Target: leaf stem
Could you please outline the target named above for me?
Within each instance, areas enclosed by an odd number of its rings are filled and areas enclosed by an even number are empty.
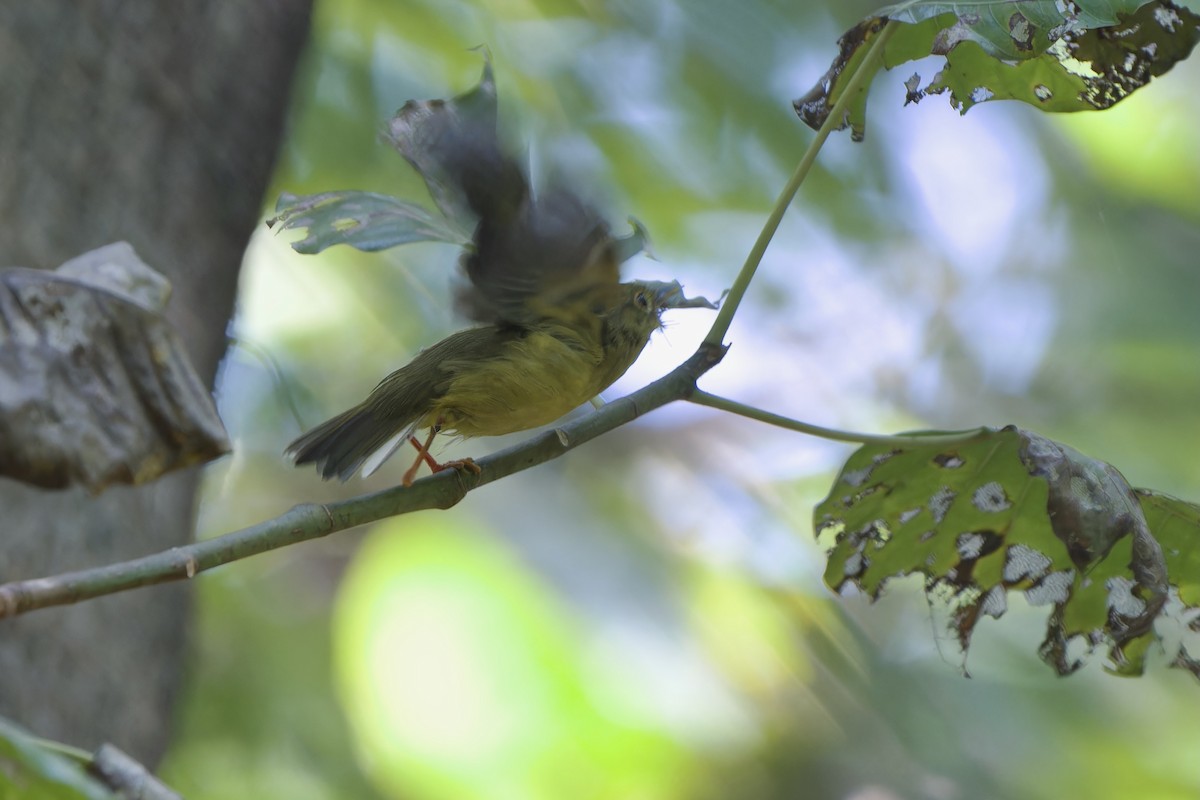
[[[834,441],[885,446],[939,446],[963,444],[981,436],[994,433],[994,429],[983,427],[954,431],[917,432],[889,435],[866,434],[823,427],[785,417],[696,389],[688,399],[692,402],[787,429]]]
[[[27,741],[42,749],[86,765],[94,759],[92,753],[77,747],[53,740],[29,735],[25,737]]]
[[[795,171],[782,191],[734,282],[703,343],[714,346],[721,344],[737,309],[766,251],[795,195],[810,171],[821,148],[830,134],[842,124],[847,107],[862,85],[873,72],[872,68],[877,59],[881,61],[885,45],[895,32],[899,23],[890,20],[872,44],[867,54],[847,83],[843,92],[836,102],[802,157]]]

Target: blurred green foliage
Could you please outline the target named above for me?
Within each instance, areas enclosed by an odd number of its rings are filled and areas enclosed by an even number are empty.
[[[1071,679],[1056,679],[1036,658],[1043,617],[1021,606],[976,630],[967,681],[955,646],[915,585],[897,583],[879,605],[828,596],[808,517],[850,450],[690,407],[668,407],[565,458],[474,493],[456,510],[407,518],[232,565],[202,579],[190,683],[163,778],[190,798],[921,798],[1195,797],[1200,791],[1191,677],[1156,666],[1141,681],[1119,681],[1092,664]],[[879,76],[866,143],[832,140],[773,245],[728,338],[733,349],[703,388],[816,423],[875,430],[1018,423],[1117,465],[1133,484],[1199,497],[1197,392],[1200,388],[1199,246],[1196,65],[1193,59],[1112,110],[1062,121],[1017,104],[984,104],[963,118],[936,97],[902,109],[904,73]],[[827,69],[839,34],[872,8],[862,3],[403,0],[324,0],[295,99],[292,126],[263,217],[279,195],[360,188],[427,203],[420,181],[376,133],[406,99],[448,96],[475,82],[483,43],[493,56],[504,123],[538,170],[565,172],[608,208],[614,224],[631,213],[648,225],[659,261],[631,260],[628,275],[682,280],[689,292],[714,296],[729,283],[810,135],[789,106]],[[305,258],[263,229],[248,253],[236,335],[275,359],[282,381],[247,349],[233,347],[223,369],[219,402],[236,454],[210,470],[198,522],[201,535],[214,535],[279,513],[295,503],[348,496],[398,481],[394,468],[342,487],[285,465],[280,450],[304,428],[358,400],[380,377],[458,325],[449,303],[455,249],[430,243],[368,256],[343,247]],[[663,373],[692,352],[712,317],[680,310],[613,395]],[[498,443],[476,439],[439,455],[480,454]]]
[[[662,797],[671,795],[689,761],[681,745],[643,709],[655,700],[646,686],[631,685],[611,670],[545,585],[483,526],[457,527],[427,515],[417,521],[401,520],[377,526],[347,574],[334,623],[341,695],[368,762],[379,765],[379,781],[395,795],[472,798],[579,797],[606,785],[615,796]]]
[[[28,732],[4,720],[0,720],[0,800],[117,800],[117,796],[87,770],[85,752],[83,761],[68,757],[62,752],[51,747]]]

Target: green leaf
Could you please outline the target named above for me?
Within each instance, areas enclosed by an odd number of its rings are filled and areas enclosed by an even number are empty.
[[[793,102],[796,112],[804,122],[814,129],[819,129],[837,102],[848,79],[860,69],[873,41],[888,23],[885,17],[872,17],[863,21],[845,33],[839,40],[839,53],[830,68],[813,89]],[[929,55],[938,32],[953,24],[956,17],[952,14],[945,14],[918,24],[901,26],[884,49],[883,66],[889,69],[897,64]],[[865,119],[867,95],[874,75],[870,74],[862,84],[847,108],[846,115],[839,128],[851,127],[853,141],[861,141],[865,134]]]
[[[906,103],[949,91],[951,104],[963,113],[979,101],[1016,99],[1053,113],[1108,108],[1188,56],[1200,37],[1200,16],[1165,0],[1143,4],[1138,0],[1116,0],[1070,3],[1047,0],[994,0],[980,3],[910,2],[890,7],[850,29],[839,41],[839,54],[815,88],[793,103],[801,119],[815,129],[823,123],[848,77],[857,68],[872,38],[891,20],[902,25],[884,51],[884,65],[887,69],[932,55],[945,56],[945,65],[923,89],[918,74],[906,81]],[[852,103],[842,127],[849,125],[856,142],[864,137],[866,88]]]
[[[1067,652],[1074,641],[1109,647],[1109,669],[1124,676],[1142,674],[1146,650],[1159,639],[1152,624],[1168,608],[1200,605],[1200,507],[1144,490],[1135,492],[1115,468],[1041,436],[1009,426],[953,447],[921,446],[918,435],[907,447],[863,446],[849,458],[828,497],[813,512],[818,536],[833,535],[825,579],[836,592],[855,585],[876,600],[889,579],[916,573],[924,575],[929,598],[950,602],[953,628],[965,652],[980,616],[1000,617],[1007,608],[1009,591],[1021,591],[1032,605],[1053,604],[1040,655],[1061,674],[1071,673],[1083,663]],[[1184,645],[1178,647],[1174,664],[1197,671]],[[1170,584],[1180,602],[1168,607]]]
[[[413,242],[426,241],[444,242],[462,245],[469,241],[469,236],[421,206],[386,195],[360,191],[337,191],[305,196],[283,194],[277,203],[276,216],[267,221],[268,226],[279,226],[279,230],[302,229],[307,231],[306,237],[291,244],[299,253],[316,254],[333,245],[346,244],[369,253]]]
[[[1079,32],[1114,25],[1118,20],[1118,12],[1132,13],[1144,0],[1094,0],[1077,3],[1065,3],[1054,0],[992,0],[988,2],[935,2],[923,0],[911,0],[881,9],[877,16],[915,25],[953,14],[953,21],[940,30],[932,54],[944,55],[962,41],[974,41],[993,57],[1010,61],[1020,60],[1045,52],[1059,38],[1069,32]]]
[[[315,254],[335,244],[347,244],[369,253],[417,241],[435,241],[467,245],[476,219],[461,189],[462,147],[496,140],[496,93],[490,63],[486,57],[480,83],[457,98],[407,102],[392,119],[383,134],[423,178],[441,215],[436,215],[422,206],[387,195],[358,191],[338,191],[300,197],[288,194],[281,195],[274,217],[266,222],[270,226],[280,225],[282,229],[307,229],[307,236],[291,246],[300,253]],[[489,131],[489,136],[474,136],[478,130]]]
[[[1200,528],[1200,505],[1192,503],[1146,489],[1138,489],[1137,494],[1149,526],[1163,548],[1168,572],[1172,576],[1171,583],[1177,587],[1180,599],[1189,606],[1200,606],[1200,536],[1196,536]]]

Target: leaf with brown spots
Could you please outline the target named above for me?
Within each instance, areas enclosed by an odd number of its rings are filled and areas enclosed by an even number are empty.
[[[916,74],[905,83],[907,105],[928,95],[949,92],[950,103],[964,114],[972,105],[989,100],[1015,99],[1054,113],[1108,108],[1188,56],[1200,37],[1200,16],[1167,0],[1110,0],[1104,3],[1049,0],[996,0],[972,4],[915,0],[886,8],[847,31],[839,41],[839,52],[830,68],[813,89],[793,103],[800,118],[814,129],[822,124],[841,93],[844,81],[859,65],[868,46],[890,20],[901,24],[883,51],[883,67],[888,69],[933,55],[946,57],[944,66],[923,88]],[[849,126],[856,141],[864,136],[868,80],[851,104],[840,128]]]
[[[1115,468],[1054,441],[1012,426],[985,432],[954,448],[921,445],[917,436],[910,447],[865,446],[850,456],[829,496],[814,509],[815,530],[831,546],[824,580],[837,592],[854,585],[876,600],[889,579],[916,573],[924,575],[928,596],[950,604],[953,628],[965,652],[980,616],[999,617],[1007,610],[1009,592],[1020,591],[1031,605],[1053,605],[1040,655],[1061,674],[1073,672],[1083,662],[1068,652],[1073,642],[1082,642],[1085,650],[1107,646],[1110,670],[1122,675],[1141,675],[1148,646],[1160,640],[1152,625],[1163,613],[1179,616],[1200,602],[1200,507],[1143,490],[1134,491]],[[1176,646],[1174,665],[1189,668],[1195,664],[1184,643]]]

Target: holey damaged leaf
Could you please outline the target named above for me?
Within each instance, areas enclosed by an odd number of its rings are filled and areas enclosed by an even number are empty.
[[[366,252],[374,252],[409,243],[424,241],[464,244],[470,237],[421,206],[386,195],[362,191],[336,191],[304,196],[283,193],[277,202],[276,215],[267,221],[268,226],[280,230],[305,230],[306,236],[292,243],[293,249],[302,254],[316,254],[334,245],[345,244]]]
[[[884,9],[850,29],[839,39],[839,51],[830,68],[813,89],[793,103],[799,117],[814,130],[822,125],[852,73],[859,67],[868,48],[890,19],[899,26],[884,49],[882,66],[887,69],[932,55],[946,58],[943,67],[927,84],[915,73],[906,83],[906,103],[949,91],[951,104],[963,113],[978,102],[1013,98],[1053,113],[1108,108],[1188,56],[1200,37],[1200,16],[1167,0],[987,0],[969,3],[911,0]],[[866,80],[838,128],[851,127],[853,140],[860,141],[865,132]]]
[[[1154,623],[1163,616],[1186,617],[1200,602],[1200,507],[1143,490],[1134,492],[1115,468],[1041,436],[1012,427],[984,432],[955,446],[862,447],[849,458],[828,497],[813,512],[817,535],[832,542],[824,580],[837,592],[854,585],[876,600],[889,579],[916,573],[924,575],[929,598],[950,603],[952,626],[965,653],[980,616],[1000,617],[1007,609],[1009,592],[1022,592],[1029,604],[1052,606],[1041,656],[1061,675],[1076,671],[1083,661],[1067,652],[1077,642],[1082,652],[1106,645],[1110,670],[1120,675],[1141,675],[1149,645],[1163,641]],[[1181,641],[1174,644],[1173,664],[1200,674],[1200,666]]]
[[[418,204],[371,192],[349,190],[302,196],[283,194],[277,203],[276,216],[266,221],[269,226],[278,230],[305,230],[306,236],[291,245],[299,253],[314,254],[336,244],[346,244],[369,253],[409,243],[427,241],[469,245],[477,218],[460,186],[473,176],[463,174],[465,149],[475,153],[475,158],[502,158],[497,148],[497,95],[490,63],[486,58],[480,83],[469,91],[454,98],[407,102],[393,117],[382,135],[423,178],[439,213],[435,213]],[[490,131],[492,136],[478,136],[479,131]],[[514,208],[520,199],[512,198]]]
[[[50,489],[79,484],[96,493],[114,483],[140,484],[154,479],[168,471],[210,460],[228,451],[226,434],[207,390],[194,371],[182,345],[161,313],[170,290],[167,280],[144,264],[127,243],[116,243],[85,254],[52,271],[17,268],[0,269],[0,475]]]

